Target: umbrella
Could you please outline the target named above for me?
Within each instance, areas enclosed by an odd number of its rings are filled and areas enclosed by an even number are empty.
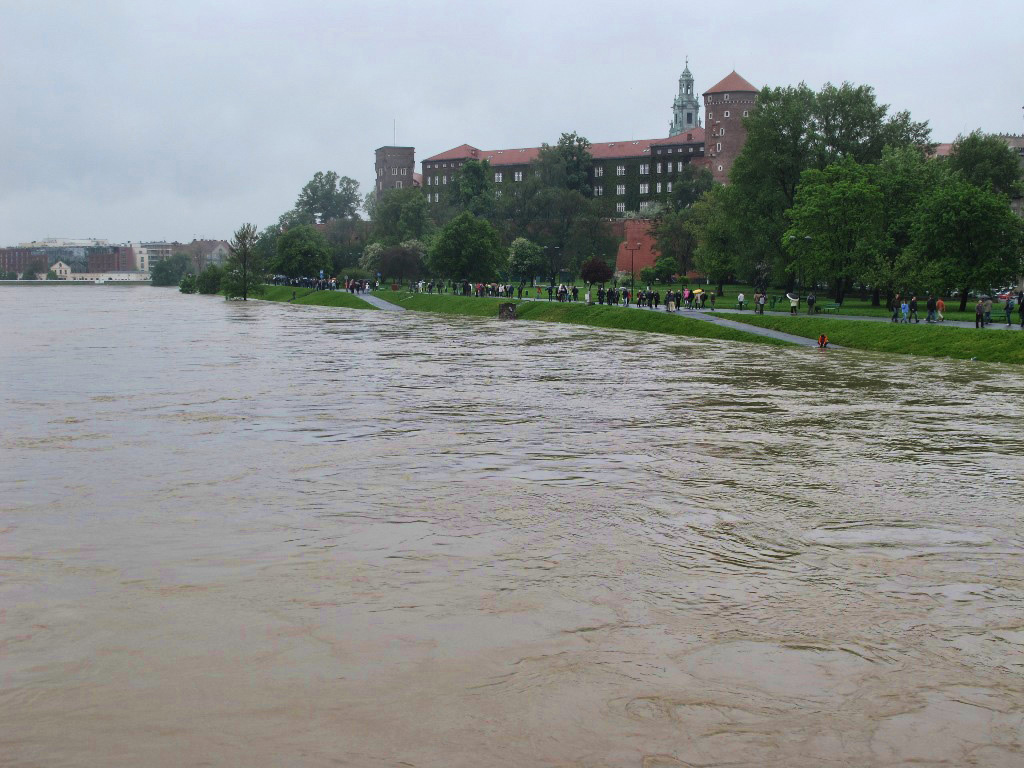
[[[795,300],[799,300],[799,297],[791,294],[787,293],[787,298],[792,301]]]

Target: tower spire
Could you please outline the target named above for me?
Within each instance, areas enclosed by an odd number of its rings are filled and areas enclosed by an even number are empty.
[[[670,124],[669,135],[673,136],[694,128],[700,125],[699,114],[699,104],[694,87],[694,79],[688,67],[688,54],[685,58],[685,67],[679,79],[679,91],[673,103],[673,118]]]

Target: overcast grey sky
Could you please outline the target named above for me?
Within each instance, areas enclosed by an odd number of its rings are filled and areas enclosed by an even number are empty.
[[[0,246],[47,237],[101,237],[114,241],[227,237],[245,220],[264,227],[292,206],[300,188],[319,169],[355,177],[364,193],[373,189],[373,149],[391,143],[394,119],[399,144],[416,146],[416,161],[464,142],[485,149],[536,146],[572,129],[595,141],[665,136],[680,72],[687,54],[700,92],[735,69],[756,86],[850,81],[874,86],[881,101],[931,123],[934,141],[948,141],[969,130],[1022,133],[1024,4],[1022,0],[809,2],[645,2],[463,2],[164,1],[138,0],[0,0]]]

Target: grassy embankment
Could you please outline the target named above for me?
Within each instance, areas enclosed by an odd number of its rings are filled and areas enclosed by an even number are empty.
[[[288,302],[292,299],[293,293],[296,297],[294,304],[340,307],[346,308],[372,310],[378,310],[376,307],[364,301],[357,296],[346,291],[314,291],[308,288],[298,288],[290,286],[275,286],[267,285],[263,296],[258,298],[269,301]]]
[[[945,357],[1001,363],[1024,364],[1024,333],[1012,331],[974,329],[920,324],[898,324],[845,320],[821,316],[809,317],[730,315],[728,319],[809,338],[817,338],[823,331],[836,344],[848,348],[931,357]]]
[[[611,306],[587,306],[582,303],[565,303],[541,301],[517,302],[517,318],[525,320],[564,323],[602,328],[652,332],[691,337],[750,342],[780,346],[791,346],[786,342],[716,325],[708,322],[661,312],[650,312]],[[499,304],[506,302],[502,299],[469,297],[401,292],[380,291],[377,296],[409,310],[467,316],[497,318]]]

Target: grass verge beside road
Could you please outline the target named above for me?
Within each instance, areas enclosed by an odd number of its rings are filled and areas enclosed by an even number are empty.
[[[522,320],[564,323],[602,328],[661,333],[682,336],[747,342],[781,346],[791,346],[786,342],[712,324],[708,322],[661,312],[640,311],[621,307],[538,301],[517,302],[517,317]],[[455,315],[497,318],[499,304],[506,302],[502,299],[381,291],[376,296],[410,310]]]
[[[298,288],[290,286],[275,286],[267,285],[263,296],[258,298],[269,301],[288,302],[292,299],[293,293],[296,297],[294,304],[340,307],[356,309],[377,310],[377,308],[359,298],[357,295],[342,290],[330,291],[314,291],[308,288]]]
[[[931,357],[945,357],[1001,363],[1024,364],[1024,333],[1008,331],[983,331],[975,329],[922,324],[897,324],[851,321],[821,316],[807,317],[737,315],[728,315],[731,320],[808,338],[816,338],[824,332],[831,342],[848,348]]]

